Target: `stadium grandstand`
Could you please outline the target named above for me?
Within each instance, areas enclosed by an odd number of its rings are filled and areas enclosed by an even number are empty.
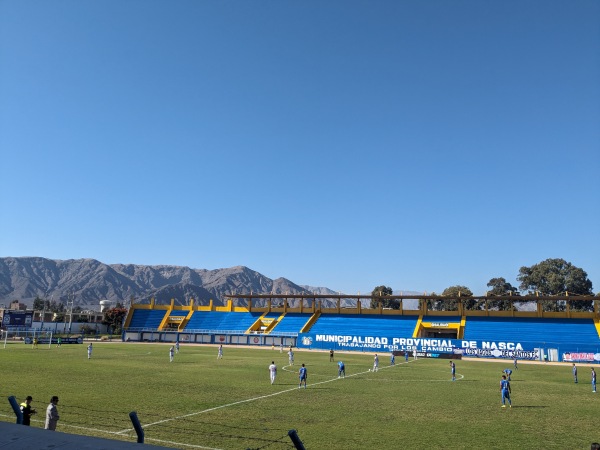
[[[265,346],[290,346],[305,349],[405,353],[423,357],[445,358],[476,357],[578,362],[600,362],[600,299],[588,296],[552,296],[469,297],[411,296],[386,296],[382,297],[333,295],[229,295],[224,306],[215,306],[212,301],[208,305],[195,306],[193,299],[188,306],[176,306],[173,299],[169,305],[157,305],[153,300],[148,304],[132,304],[124,323],[123,340],[140,341]],[[381,300],[390,300],[398,307],[393,309],[382,307]],[[350,299],[354,307],[340,307]],[[333,307],[323,307],[323,303],[337,305]],[[374,309],[363,305],[378,305]],[[416,305],[409,309],[404,304]],[[253,303],[264,305],[257,308]]]

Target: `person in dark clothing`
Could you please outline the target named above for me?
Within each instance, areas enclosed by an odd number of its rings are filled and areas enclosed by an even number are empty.
[[[20,405],[20,409],[22,413],[23,417],[22,425],[30,426],[31,418],[32,414],[36,414],[36,410],[31,407],[32,396],[27,396],[25,402],[21,403]]]

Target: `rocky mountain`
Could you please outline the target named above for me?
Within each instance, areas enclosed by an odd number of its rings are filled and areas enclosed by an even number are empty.
[[[212,270],[166,265],[154,266],[123,264],[108,265],[93,259],[54,260],[37,257],[2,257],[0,261],[0,305],[7,305],[14,299],[31,306],[36,297],[63,302],[71,298],[75,306],[80,306],[86,309],[98,309],[100,300],[109,300],[126,304],[132,299],[137,303],[148,303],[152,297],[159,304],[169,303],[174,298],[176,304],[188,304],[191,297],[198,304],[207,304],[211,298],[215,304],[223,304],[226,294],[269,294],[299,294],[309,292],[317,294],[337,294],[330,289],[300,286],[284,278],[272,279],[243,266]]]

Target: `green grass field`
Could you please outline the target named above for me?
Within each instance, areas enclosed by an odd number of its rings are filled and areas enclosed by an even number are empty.
[[[278,349],[225,347],[223,360],[218,360],[215,346],[182,346],[173,363],[169,363],[168,344],[96,343],[91,361],[87,359],[86,345],[64,345],[60,348],[44,346],[34,349],[22,343],[8,343],[6,348],[0,347],[0,387],[2,396],[0,420],[14,423],[15,417],[6,397],[14,394],[20,403],[28,394],[34,396],[33,405],[39,411],[31,426],[42,427],[45,409],[52,394],[60,397],[58,431],[136,442],[128,412],[136,411],[145,431],[145,443],[177,448],[242,449],[292,449],[287,431],[295,428],[307,449],[447,448],[452,449],[494,448],[501,449],[589,449],[591,442],[600,441],[599,415],[600,395],[591,392],[589,367],[579,366],[580,384],[573,384],[570,365],[521,364],[512,377],[513,409],[500,408],[499,381],[501,370],[513,364],[508,362],[457,361],[457,382],[450,382],[449,360],[422,359],[406,362],[397,356],[395,366],[389,367],[389,354],[381,355],[379,373],[368,373],[373,358],[372,354],[350,353],[335,355],[347,364],[346,379],[337,379],[337,365],[329,361],[328,353],[296,350],[294,367],[287,367],[287,355]],[[308,367],[308,389],[298,390],[297,370],[302,362]],[[275,386],[269,383],[268,366],[273,359],[279,369]]]

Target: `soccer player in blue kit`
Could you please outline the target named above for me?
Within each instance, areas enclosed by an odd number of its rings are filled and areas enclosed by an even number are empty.
[[[503,372],[506,376],[508,381],[511,381],[512,370],[508,368],[503,371]]]
[[[502,378],[500,382],[500,387],[502,399],[502,408],[506,408],[505,402],[508,401],[509,407],[512,408],[512,405],[510,395],[511,391],[510,382],[507,380],[505,375],[502,375]]]
[[[304,382],[304,387],[306,390],[307,374],[307,368],[306,370],[305,365],[304,362],[299,370],[299,384],[298,389],[299,387],[299,390]]]
[[[345,378],[345,366],[343,362],[339,360],[338,365],[338,378],[342,378],[341,377]]]

